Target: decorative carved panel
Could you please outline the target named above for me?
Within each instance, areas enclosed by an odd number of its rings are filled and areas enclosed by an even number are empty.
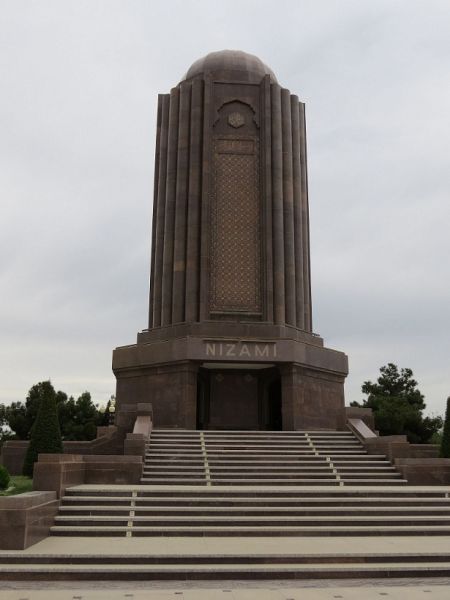
[[[261,215],[259,185],[259,156],[258,141],[256,137],[219,136],[214,139],[213,156],[213,180],[211,204],[211,267],[210,308],[212,312],[236,312],[261,313],[261,252],[260,247],[261,225]]]

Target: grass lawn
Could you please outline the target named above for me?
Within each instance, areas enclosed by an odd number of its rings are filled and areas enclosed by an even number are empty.
[[[26,476],[12,476],[7,490],[0,491],[0,496],[6,496],[15,495],[27,492],[32,491],[32,479]]]

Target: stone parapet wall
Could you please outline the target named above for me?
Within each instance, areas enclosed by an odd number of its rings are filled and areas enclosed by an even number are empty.
[[[410,485],[450,485],[450,459],[446,458],[429,458],[423,457],[421,458],[398,458],[394,460],[395,465],[405,479],[407,479]]]
[[[48,536],[50,528],[53,524],[55,516],[58,510],[59,502],[55,491],[35,491],[13,496],[0,497],[0,550],[22,550],[38,542]]]
[[[123,454],[124,440],[124,435],[118,432],[116,426],[109,426],[107,427],[99,427],[96,439],[88,441],[64,441],[63,446],[64,454],[75,454],[84,455],[93,454],[97,455],[102,454],[110,454],[114,455]],[[29,442],[28,440],[10,440],[3,443],[0,459],[0,463],[13,475],[21,475],[23,471],[23,465]]]
[[[351,414],[354,418],[349,418],[348,423],[349,428],[354,432],[364,445],[369,454],[384,454],[390,461],[402,474],[403,478],[407,480],[409,485],[450,485],[450,459],[439,458],[439,446],[434,444],[410,444],[405,435],[378,436],[360,419],[359,424],[355,414],[347,410],[347,415]]]
[[[136,484],[140,482],[143,467],[142,456],[132,455],[88,455],[40,454],[34,468],[33,486],[35,490],[50,490],[55,491],[58,497],[62,496],[66,488],[82,484]]]

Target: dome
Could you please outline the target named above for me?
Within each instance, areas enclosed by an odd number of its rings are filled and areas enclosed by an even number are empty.
[[[264,76],[269,75],[273,83],[278,82],[272,70],[257,57],[251,54],[236,50],[221,50],[223,51],[212,52],[194,62],[188,70],[182,80],[190,79],[207,75],[213,74],[218,78],[225,80],[230,80],[254,83],[259,83]]]

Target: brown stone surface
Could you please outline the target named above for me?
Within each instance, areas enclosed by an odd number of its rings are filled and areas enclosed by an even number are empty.
[[[145,456],[146,444],[148,440],[148,436],[141,434],[128,433],[126,438],[124,442],[124,455],[130,455]]]
[[[86,483],[113,484],[134,484],[139,482],[142,474],[142,456],[134,455],[90,455],[40,454],[34,467],[33,486],[34,490],[47,491],[55,491],[58,497],[62,496],[66,488],[75,485]]]
[[[125,405],[126,411],[123,410],[124,406],[119,404],[116,416],[116,423],[118,427],[126,431],[132,431],[135,420],[137,404],[151,398],[154,414],[154,427],[179,427],[191,429],[196,428],[197,378],[198,367],[194,363],[182,361],[167,365],[154,366],[150,363],[141,363],[141,367],[137,368],[133,366],[133,356],[131,356],[130,368],[118,376],[117,387],[117,394],[119,398],[133,399],[135,402],[129,402]],[[137,352],[141,349],[137,347],[132,348]]]
[[[51,491],[39,492],[35,491],[15,496],[0,497],[0,550],[22,550],[47,537],[51,525],[58,510],[59,503],[56,498],[56,493]]]
[[[142,475],[142,455],[129,455],[119,456],[115,455],[111,456],[105,455],[93,456],[89,455],[83,457],[85,465],[85,483],[99,484],[134,484],[139,483]]]
[[[383,436],[372,439],[364,440],[368,452],[374,454],[381,453],[385,454],[392,462],[397,458],[437,458],[439,455],[439,449],[437,445],[431,444],[410,444],[405,435],[393,435],[391,436]]]
[[[395,458],[395,465],[399,470],[410,485],[450,485],[450,459],[442,458]]]
[[[318,430],[323,429],[344,429],[345,425],[344,394],[344,376],[325,372],[317,372],[311,369],[289,364],[282,369],[283,417],[283,429],[297,430],[302,429]]]
[[[82,456],[78,455],[54,454],[40,454],[38,460],[34,465],[33,482],[33,489],[42,491],[49,490],[55,491],[58,497],[62,496],[66,488],[75,485],[80,484],[85,482],[85,465]]]

